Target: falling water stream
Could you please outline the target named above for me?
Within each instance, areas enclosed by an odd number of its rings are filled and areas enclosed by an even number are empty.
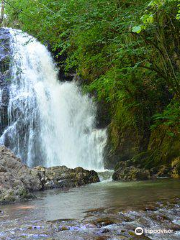
[[[96,129],[96,107],[92,100],[86,95],[82,94],[76,82],[59,82],[57,75],[57,70],[52,58],[46,47],[44,46],[31,36],[24,33],[22,31],[10,29],[11,37],[10,47],[12,52],[11,69],[11,82],[9,90],[9,95],[8,116],[9,124],[0,138],[0,143],[6,145],[28,165],[33,166],[42,165],[47,167],[59,165],[65,165],[72,168],[79,166],[83,167],[87,169],[103,170],[103,151],[106,141],[106,130]]]

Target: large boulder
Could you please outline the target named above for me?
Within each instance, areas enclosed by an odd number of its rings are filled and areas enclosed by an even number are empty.
[[[42,188],[44,189],[59,188],[69,188],[81,186],[87,184],[99,182],[99,178],[96,172],[92,170],[90,171],[82,169],[84,168],[78,167],[74,169],[67,168],[66,166],[60,166],[48,168],[43,168],[45,167],[37,166],[39,167],[34,168],[35,171],[36,169],[41,177]]]
[[[64,166],[45,168],[40,166],[32,169],[23,164],[20,159],[16,157],[13,153],[4,146],[0,146],[0,203],[7,203],[20,201],[26,199],[32,198],[35,195],[31,194],[36,191],[49,189],[56,188],[62,188],[60,189],[76,187],[87,184],[92,183],[99,182],[99,177],[95,171],[89,171],[79,167],[80,168],[70,169]]]
[[[32,197],[32,193],[31,195],[30,192],[35,191],[42,189],[42,184],[39,177],[38,171],[28,168],[26,165],[22,164],[21,160],[15,156],[12,152],[3,146],[0,146],[0,202],[2,203],[19,201],[19,200],[27,198]]]
[[[120,181],[118,180],[129,181],[146,180],[150,179],[151,178],[150,171],[142,168],[136,167],[138,166],[133,166],[131,161],[129,160],[127,161],[121,162],[117,165],[114,173],[112,177],[114,181]]]
[[[116,171],[114,173],[112,178],[116,181],[121,180],[129,181],[146,180],[150,179],[150,172],[148,170],[142,169],[137,168],[133,166],[129,167],[128,167],[124,169],[119,169]]]

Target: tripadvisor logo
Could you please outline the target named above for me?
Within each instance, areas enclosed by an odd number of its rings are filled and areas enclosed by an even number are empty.
[[[143,228],[139,227],[138,226],[135,230],[135,234],[138,235],[142,235],[143,233]]]
[[[168,229],[170,230],[164,229],[146,229],[146,228],[144,229],[140,227],[137,227],[135,230],[135,234],[138,235],[142,235],[143,233],[148,234],[169,234],[173,233],[173,230]]]

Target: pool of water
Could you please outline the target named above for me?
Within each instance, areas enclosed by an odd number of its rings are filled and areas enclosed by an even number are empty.
[[[166,200],[169,201],[175,198],[180,198],[180,180],[159,179],[154,181],[128,182],[120,182],[106,181],[77,188],[64,192],[61,190],[51,190],[37,193],[37,199],[28,202],[11,205],[0,206],[0,209],[3,214],[3,219],[16,219],[25,218],[32,220],[40,219],[45,220],[68,219],[83,219],[89,210],[104,208],[105,209],[112,208],[120,210],[136,210],[141,209],[144,204]]]

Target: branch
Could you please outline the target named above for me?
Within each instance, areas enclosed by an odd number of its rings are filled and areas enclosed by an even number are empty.
[[[1,13],[0,22],[2,25],[4,18],[4,4],[5,4],[4,0],[2,0],[1,5]]]

